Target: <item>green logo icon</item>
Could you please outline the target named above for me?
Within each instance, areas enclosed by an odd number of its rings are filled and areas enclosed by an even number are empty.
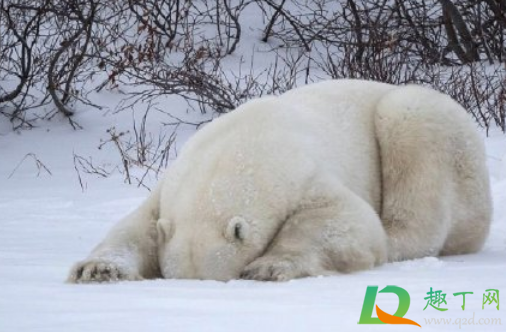
[[[401,287],[389,285],[378,292],[378,286],[368,286],[366,292],[360,318],[358,324],[404,324],[415,325],[421,327],[418,323],[404,317],[408,310],[410,305],[410,297],[408,292]],[[396,312],[392,315],[383,311],[376,305],[375,305],[377,293],[393,293],[397,295],[399,299],[399,304]],[[374,307],[376,307],[376,313],[378,317],[372,317]]]

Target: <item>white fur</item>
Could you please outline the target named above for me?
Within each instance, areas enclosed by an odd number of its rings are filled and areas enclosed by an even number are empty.
[[[71,271],[69,282],[83,282],[162,277],[226,280],[241,278],[263,280],[281,280],[365,269],[390,261],[442,254],[458,254],[479,251],[488,233],[491,212],[490,193],[483,145],[465,111],[450,98],[432,90],[416,86],[399,87],[380,83],[355,80],[339,80],[319,83],[292,90],[279,97],[269,97],[251,101],[210,124],[194,135],[159,185],[141,207],[118,224],[86,260],[77,264]]]

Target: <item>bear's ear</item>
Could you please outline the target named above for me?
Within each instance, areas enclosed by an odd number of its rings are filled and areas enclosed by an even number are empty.
[[[236,216],[229,221],[227,226],[225,230],[225,238],[231,242],[236,242],[243,243],[248,238],[250,226],[248,222],[242,217]]]
[[[162,244],[168,242],[172,236],[173,232],[173,226],[170,220],[164,219],[162,218],[157,221],[158,244]]]

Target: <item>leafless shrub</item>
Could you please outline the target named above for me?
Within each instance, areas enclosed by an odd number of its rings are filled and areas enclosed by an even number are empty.
[[[13,170],[7,178],[11,178],[25,161],[29,159],[33,160],[37,169],[37,176],[41,176],[40,175],[43,171],[52,176],[52,174],[48,167],[33,153],[27,153],[22,159]]]
[[[112,150],[117,152],[121,161],[120,166],[103,163],[96,163],[89,157],[84,157],[74,153],[74,166],[81,186],[84,191],[85,187],[81,173],[103,177],[107,177],[117,172],[123,175],[125,183],[132,184],[149,189],[145,182],[146,178],[150,175],[157,177],[167,166],[173,154],[177,153],[174,148],[177,135],[177,131],[172,130],[167,133],[161,133],[156,137],[147,131],[147,121],[149,109],[139,122],[134,121],[133,127],[131,136],[129,131],[119,131],[114,127],[109,128],[106,132],[108,137],[100,142],[98,149],[112,148]]]
[[[37,118],[44,117],[51,118],[57,113],[67,117],[72,126],[79,127],[72,119],[74,104],[79,103],[89,106],[100,108],[88,99],[94,76],[103,69],[99,64],[99,59],[103,57],[106,44],[115,38],[103,24],[114,24],[110,17],[120,18],[121,11],[112,12],[110,5],[100,0],[78,0],[64,1],[38,0],[34,1],[20,0],[2,0],[0,4],[0,79],[5,82],[18,81],[12,89],[5,85],[0,86],[0,113],[9,118],[15,127],[32,126]],[[45,105],[49,110],[45,115],[40,112],[28,113],[33,109],[40,109]]]
[[[505,101],[506,83],[506,73],[502,64],[494,67],[486,66],[478,63],[463,67],[457,67],[445,73],[432,74],[434,77],[432,85],[441,91],[451,96],[462,104],[487,131],[494,125],[498,126],[503,132],[506,132],[506,105]]]
[[[380,0],[348,0],[337,3],[329,0],[278,2],[271,0],[256,0],[257,4],[262,7],[269,19],[265,29],[263,41],[274,38],[280,41],[283,47],[299,47],[308,52],[312,51],[321,44],[330,44],[339,49],[346,46],[356,48],[357,61],[361,60],[364,47],[385,43],[389,40],[394,40],[413,56],[427,63],[451,64],[456,63],[465,64],[481,60],[484,56],[491,61],[503,59],[506,48],[504,37],[506,26],[504,13],[506,8],[504,1],[483,0],[475,1],[429,0]]]
[[[133,38],[125,40],[119,51],[113,49],[109,56],[110,71],[109,80],[113,84],[120,80],[122,84],[146,87],[142,92],[133,92],[132,99],[145,101],[160,95],[178,95],[185,99],[192,108],[196,106],[204,113],[209,111],[223,113],[234,109],[240,99],[241,92],[233,90],[224,76],[221,63],[223,57],[234,52],[240,39],[241,29],[239,22],[240,12],[247,6],[247,1],[216,0],[197,4],[187,1],[128,1],[129,7],[137,20],[137,35]]]
[[[30,108],[43,104],[30,90],[39,80],[43,70],[45,58],[38,53],[38,45],[41,34],[40,30],[45,21],[44,13],[48,4],[47,0],[34,7],[30,1],[20,1],[13,3],[2,0],[0,4],[0,78],[3,82],[15,81],[15,86],[11,88],[0,84],[0,113],[8,117],[18,126],[31,126],[30,119],[25,111]]]
[[[86,189],[86,182],[84,182],[81,173],[82,172],[99,176],[104,178],[108,177],[111,173],[111,171],[107,170],[102,166],[97,166],[93,161],[91,157],[87,158],[81,156],[74,153],[73,158],[74,168],[76,172],[80,186],[83,191]]]

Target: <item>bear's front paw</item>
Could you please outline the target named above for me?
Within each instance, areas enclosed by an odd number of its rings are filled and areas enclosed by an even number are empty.
[[[87,260],[76,264],[72,269],[67,280],[69,283],[82,283],[105,282],[112,282],[128,280],[138,280],[143,279],[136,273],[132,272],[130,268],[123,267],[111,261],[95,259],[96,260]]]
[[[305,267],[300,258],[292,257],[261,257],[248,265],[240,275],[241,279],[265,281],[287,281],[296,278],[306,277],[311,275]]]

